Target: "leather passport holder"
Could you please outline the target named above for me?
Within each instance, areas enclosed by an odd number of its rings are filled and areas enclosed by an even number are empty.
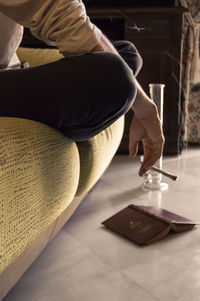
[[[158,208],[150,206],[137,206],[132,204],[117,213],[106,220],[102,222],[103,225],[117,233],[131,240],[140,245],[146,245],[163,238],[168,234],[170,230],[177,232],[181,232],[192,229],[199,222],[195,222],[174,213],[161,208]]]

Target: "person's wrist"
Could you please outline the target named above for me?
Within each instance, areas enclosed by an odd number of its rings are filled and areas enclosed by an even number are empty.
[[[155,117],[158,113],[156,105],[150,100],[149,100],[142,103],[138,106],[133,107],[134,115],[139,119],[144,119],[150,116],[155,115]]]

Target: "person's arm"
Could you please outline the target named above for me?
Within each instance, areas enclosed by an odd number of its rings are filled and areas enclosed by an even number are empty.
[[[86,13],[85,6],[81,0],[4,0],[0,0],[0,11],[19,24],[30,29],[31,33],[37,38],[49,45],[56,46],[58,49],[65,57],[70,56],[78,56],[90,52],[97,44],[101,36],[101,30],[92,23]]]
[[[138,145],[139,141],[143,141],[144,156],[144,160],[141,166],[139,173],[140,177],[144,174],[147,169],[154,165],[155,162],[159,159],[162,154],[164,142],[163,132],[161,124],[156,106],[153,102],[145,93],[140,85],[134,77],[133,79],[136,84],[137,88],[137,92],[136,97],[133,103],[132,108],[134,112],[134,117],[131,124],[130,128],[129,137],[129,155],[131,159],[136,156],[138,149]],[[92,51],[94,52],[103,51],[110,52],[119,55],[117,51],[107,38],[102,34],[100,41]]]

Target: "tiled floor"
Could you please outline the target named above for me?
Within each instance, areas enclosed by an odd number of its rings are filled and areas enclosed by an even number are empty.
[[[140,247],[129,241],[107,230],[101,226],[101,222],[129,204],[146,204],[159,206],[194,220],[200,221],[200,148],[192,148],[184,151],[180,157],[164,157],[163,167],[179,176],[177,183],[163,178],[169,185],[169,189],[164,192],[144,192],[141,188],[142,179],[137,174],[139,167],[138,158],[131,162],[127,156],[116,156],[109,168],[100,181],[93,190],[83,202],[70,220],[18,283],[4,301],[119,301],[127,300],[140,301],[200,301],[200,228],[179,234],[172,234],[160,241],[145,247]]]

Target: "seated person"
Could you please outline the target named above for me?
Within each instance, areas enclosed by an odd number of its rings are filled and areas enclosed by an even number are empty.
[[[152,101],[145,93],[137,81],[136,77],[142,65],[142,60],[134,45],[126,41],[118,41],[112,44],[101,31],[90,20],[86,13],[82,0],[8,0],[0,0],[0,36],[1,40],[0,53],[0,66],[1,99],[0,116],[25,118],[42,122],[61,131],[69,137],[77,141],[81,141],[91,138],[107,127],[130,109],[134,110],[134,116],[130,126],[129,143],[129,153],[131,158],[137,154],[138,142],[142,140],[144,149],[144,160],[139,171],[140,177],[158,160],[162,153],[164,140],[161,124],[156,107]],[[20,64],[16,55],[16,51],[21,42],[24,26],[29,28],[33,35],[48,44],[56,46],[65,58],[55,62],[24,69],[20,68]]]

